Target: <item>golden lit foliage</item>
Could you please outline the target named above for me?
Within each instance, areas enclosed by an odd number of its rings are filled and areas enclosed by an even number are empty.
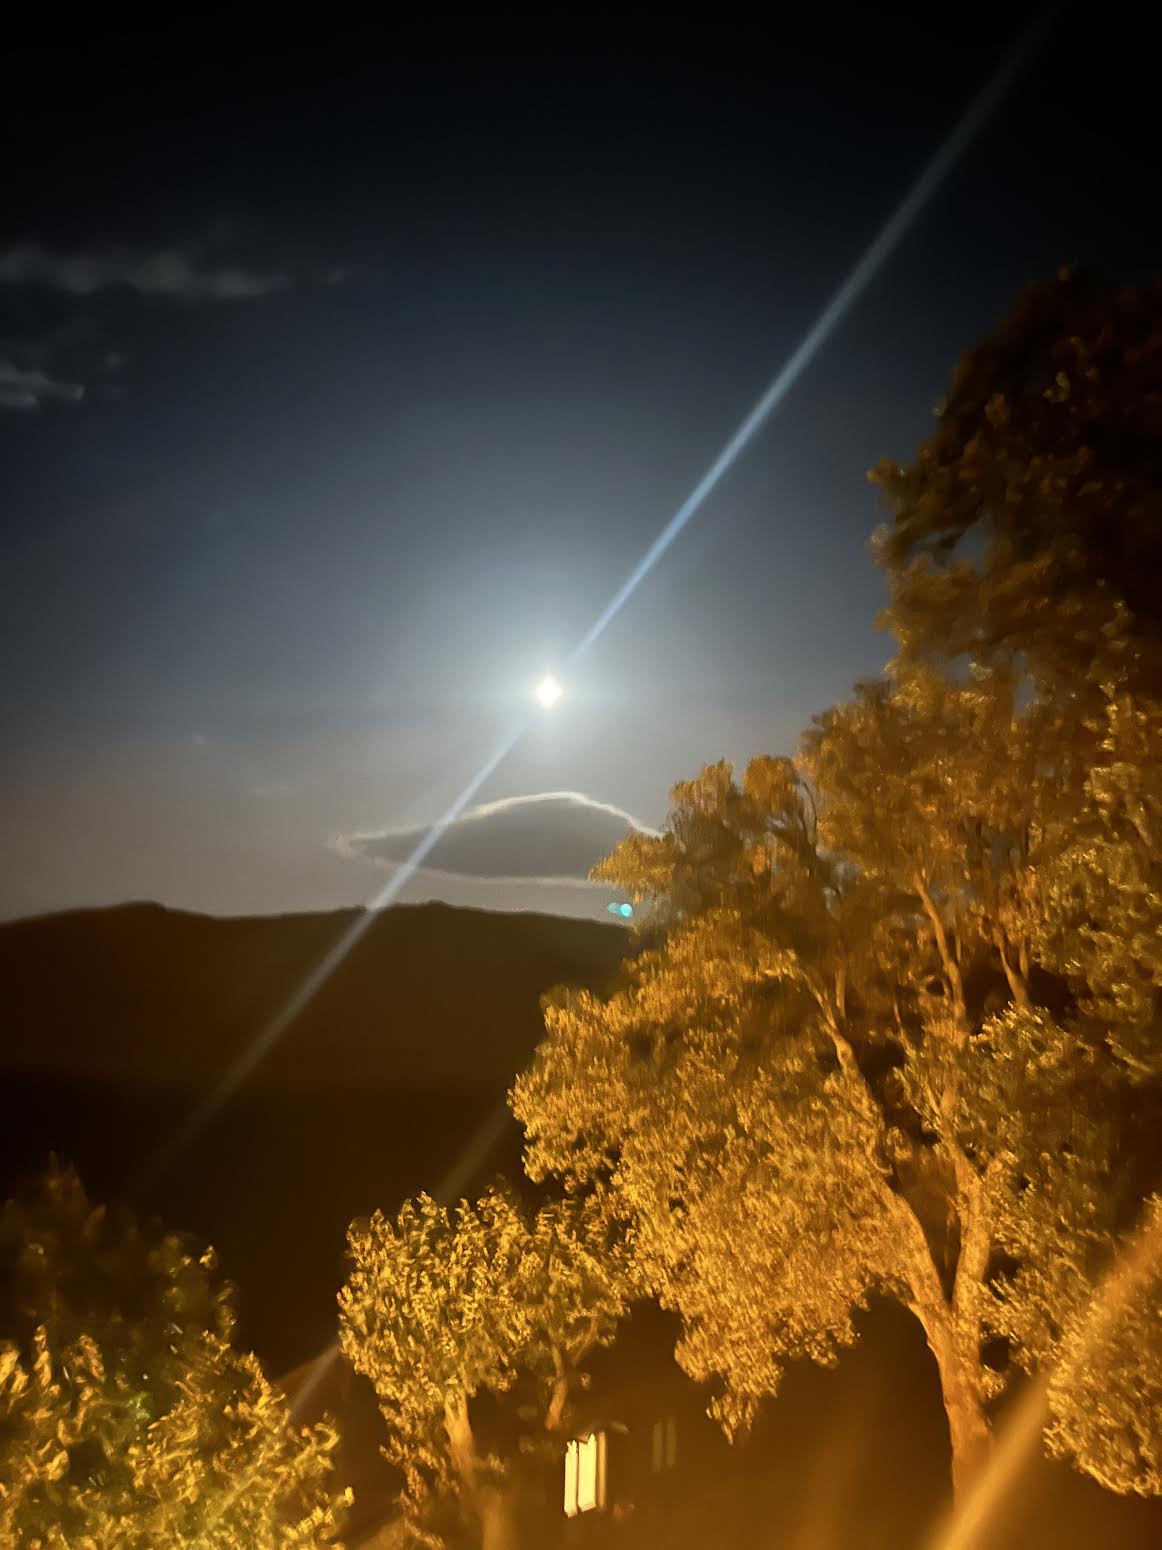
[[[907,468],[885,460],[873,474],[891,504],[893,521],[876,536],[876,553],[888,576],[892,599],[883,619],[898,639],[901,666],[934,665],[939,672],[967,661],[987,683],[999,673],[1014,685],[1022,708],[1023,760],[1039,779],[1043,801],[1031,817],[1029,838],[1041,848],[1034,899],[1015,902],[1046,966],[1065,977],[1086,1008],[1108,1027],[1126,1059],[1154,1075],[1161,1069],[1157,1035],[1162,994],[1162,587],[1162,278],[1114,289],[1086,275],[1068,272],[1028,291],[998,329],[960,364],[934,434]]]
[[[1162,638],[1162,603],[1157,585],[1162,563],[1162,278],[1115,289],[1081,273],[1067,272],[1029,289],[990,337],[964,357],[939,412],[939,427],[907,467],[883,460],[873,474],[892,508],[892,523],[876,536],[877,555],[888,573],[892,597],[885,618],[905,660],[948,662],[964,655],[984,664],[1020,661],[1056,699],[1100,683],[1115,656],[1132,672],[1132,689],[1158,695],[1157,654]]]
[[[661,841],[673,879],[704,865],[717,881],[711,908],[686,914],[665,900],[670,927],[662,946],[640,953],[614,997],[559,991],[546,1004],[546,1039],[513,1092],[533,1174],[608,1180],[634,1224],[641,1267],[656,1291],[685,1321],[679,1357],[693,1376],[723,1380],[718,1412],[731,1428],[747,1421],[789,1358],[828,1360],[853,1336],[851,1314],[876,1290],[897,1296],[916,1312],[939,1360],[952,1422],[967,1453],[984,1437],[984,1402],[995,1381],[979,1359],[986,1336],[1005,1333],[1030,1361],[1051,1347],[1054,1316],[1085,1291],[1087,1266],[1108,1241],[1107,1134],[1091,1115],[1113,1059],[1027,1005],[984,1016],[965,986],[970,960],[990,953],[1001,985],[991,924],[965,876],[980,876],[976,817],[955,822],[957,784],[940,778],[957,745],[949,708],[926,739],[923,715],[937,719],[934,704],[879,691],[818,726],[809,743],[820,817],[790,764],[759,761],[741,786],[725,785],[721,765],[674,793],[682,805]],[[1003,1250],[1016,1264],[1006,1277],[987,1279],[991,1258]],[[632,887],[628,855],[616,852],[605,868]],[[674,835],[695,831],[700,849],[689,859]],[[707,861],[708,836],[718,834],[719,854]],[[832,798],[827,772],[844,771]]]
[[[327,1488],[335,1436],[327,1426],[297,1427],[284,1396],[267,1382],[256,1360],[233,1347],[230,1300],[208,1254],[197,1258],[178,1237],[150,1237],[131,1222],[90,1207],[74,1175],[50,1174],[40,1197],[6,1206],[0,1228],[0,1246],[13,1297],[0,1350],[0,1542],[33,1550],[154,1550],[160,1544],[178,1550],[309,1550],[335,1542],[341,1499]]]
[[[1125,1114],[1160,1073],[1162,981],[1162,733],[1158,604],[1137,567],[1162,555],[1159,416],[1162,338],[1146,291],[1112,295],[1065,278],[1033,294],[959,372],[938,433],[911,468],[880,467],[896,522],[877,542],[893,588],[887,618],[901,649],[892,673],[814,720],[798,759],[754,759],[739,783],[723,763],[676,787],[663,834],[629,838],[594,873],[640,900],[639,953],[609,999],[560,990],[546,1000],[546,1039],[512,1093],[532,1175],[606,1184],[634,1227],[642,1272],[684,1322],[679,1357],[694,1376],[720,1380],[719,1412],[729,1427],[745,1422],[794,1356],[828,1360],[852,1335],[851,1314],[876,1290],[896,1297],[918,1317],[939,1367],[958,1487],[968,1482],[988,1448],[988,1404],[1013,1366],[1049,1367],[1061,1357],[1134,1201]],[[1097,1432],[1064,1423],[1072,1401],[1057,1384],[1054,1443],[1106,1480],[1118,1445],[1105,1438],[1103,1464],[1085,1453]],[[1009,1358],[990,1367],[982,1353],[1001,1340]]]
[[[1087,1015],[1108,1033],[1120,1055],[1134,1071],[1147,1078],[1162,1077],[1162,704],[1111,690],[1104,706],[1101,743],[1088,775],[1076,821],[1061,833],[1055,853],[1043,873],[1044,910],[1038,925],[1038,946],[1047,964],[1067,978]]]
[[[624,1251],[597,1198],[548,1204],[530,1216],[507,1190],[494,1187],[473,1204],[463,1200],[451,1211],[424,1195],[406,1204],[393,1221],[378,1211],[369,1221],[353,1223],[349,1235],[350,1273],[340,1296],[340,1344],[354,1367],[373,1382],[388,1430],[387,1457],[404,1473],[404,1510],[419,1539],[432,1503],[458,1496],[468,1517],[483,1521],[500,1513],[505,1460],[481,1449],[469,1407],[479,1394],[500,1395],[522,1382],[533,1391],[541,1431],[562,1425],[571,1387],[583,1380],[583,1363],[592,1349],[610,1340],[632,1290]]]
[[[1087,1471],[1108,1489],[1124,1494],[1162,1495],[1162,1198],[1154,1196],[1147,1204],[1142,1226],[1129,1242],[1099,1302],[1092,1310],[1075,1312],[1066,1323],[1062,1343],[1062,1358],[1048,1385],[1052,1421],[1046,1436],[1053,1452],[1082,1460]]]

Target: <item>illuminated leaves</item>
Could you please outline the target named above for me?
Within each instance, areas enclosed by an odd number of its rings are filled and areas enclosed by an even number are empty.
[[[684,1316],[679,1358],[692,1375],[726,1382],[718,1414],[731,1429],[747,1422],[761,1396],[774,1391],[783,1362],[801,1354],[825,1361],[853,1337],[851,1314],[875,1290],[897,1281],[902,1271],[893,1238],[894,1209],[882,1157],[884,1122],[861,1075],[837,1053],[836,1030],[843,1017],[839,949],[850,920],[844,883],[814,847],[814,806],[790,761],[764,760],[753,764],[741,789],[728,782],[724,765],[677,789],[670,864],[679,887],[704,865],[717,881],[709,908],[679,912],[663,948],[644,952],[630,965],[624,987],[605,1002],[587,993],[558,992],[546,1005],[546,1039],[514,1089],[513,1105],[529,1136],[527,1163],[535,1177],[551,1171],[588,1182],[605,1177],[634,1223],[638,1261],[661,1300]],[[765,866],[741,865],[739,859],[761,847]]]
[[[1073,1310],[1065,1322],[1060,1365],[1050,1379],[1048,1394],[1051,1418],[1046,1437],[1052,1451],[1073,1459],[1109,1490],[1146,1496],[1162,1495],[1162,1198],[1148,1200],[1143,1222],[1117,1261],[1098,1298]]]
[[[1119,1025],[1074,1016],[1045,944],[1056,930],[1054,871],[1113,782],[1120,811],[1155,821],[1134,758],[1090,781],[1063,781],[1050,736],[1059,723],[1039,701],[1019,708],[1005,671],[985,670],[958,684],[924,668],[894,682],[867,686],[818,721],[805,741],[803,761],[757,760],[737,786],[721,764],[674,790],[677,805],[663,836],[620,849],[609,863],[622,886],[652,899],[665,938],[648,937],[613,996],[558,991],[545,1002],[545,1039],[512,1095],[526,1134],[529,1172],[607,1186],[634,1229],[638,1263],[657,1296],[683,1318],[678,1358],[693,1376],[719,1385],[714,1409],[730,1431],[746,1425],[792,1358],[829,1362],[854,1336],[853,1314],[875,1291],[899,1297],[919,1318],[940,1369],[959,1485],[969,1481],[987,1440],[986,1402],[1004,1381],[981,1357],[986,1341],[1002,1336],[1014,1362],[1035,1369],[1059,1359],[1063,1328],[1092,1295],[1093,1277],[1115,1242],[1122,1193],[1113,1169],[1116,1096],[1127,1084]],[[1105,886],[1123,889],[1134,872],[1106,867]],[[1122,834],[1140,866],[1148,864],[1121,817]],[[656,897],[663,872],[673,892]]]
[[[502,1395],[523,1377],[534,1385],[545,1427],[561,1426],[570,1392],[591,1349],[610,1340],[632,1292],[626,1251],[616,1226],[604,1211],[600,1196],[546,1205],[530,1217],[508,1191],[493,1188],[473,1204],[463,1200],[451,1211],[425,1195],[407,1203],[393,1221],[382,1213],[352,1225],[349,1235],[350,1274],[339,1296],[341,1346],[355,1368],[371,1379],[388,1429],[387,1456],[405,1475],[403,1506],[416,1537],[426,1537],[425,1521],[433,1501],[459,1496],[469,1514],[483,1515],[489,1504],[488,1493],[504,1473],[504,1460],[481,1453],[471,1419],[470,1404],[480,1394]]]
[[[664,833],[626,841],[596,872],[652,906],[643,913],[642,949],[609,999],[558,991],[546,1002],[544,1042],[512,1093],[533,1175],[606,1182],[634,1227],[640,1264],[659,1297],[683,1316],[680,1360],[698,1378],[719,1380],[718,1412],[729,1430],[745,1425],[789,1358],[829,1359],[852,1334],[852,1312],[876,1289],[897,1296],[919,1319],[940,1371],[957,1487],[969,1484],[988,1447],[987,1401],[1003,1386],[1006,1371],[984,1367],[981,1348],[999,1336],[1014,1363],[1047,1369],[1077,1346],[1077,1328],[1133,1199],[1131,1097],[1156,1098],[1162,1070],[1162,512],[1162,281],[1116,291],[1064,274],[1027,294],[994,334],[960,364],[933,436],[908,468],[885,461],[874,473],[893,511],[875,546],[892,592],[883,620],[898,642],[891,673],[815,719],[798,757],[754,759],[739,782],[723,762],[674,787]],[[1110,1346],[1107,1404],[1097,1363],[1071,1358],[1080,1393],[1055,1379],[1056,1449],[1077,1451],[1099,1479],[1157,1482],[1157,1454],[1141,1440],[1157,1419],[1153,1311]]]
[[[1028,291],[992,335],[966,356],[956,374],[935,434],[906,468],[885,460],[873,474],[892,507],[892,523],[877,536],[877,555],[889,574],[892,600],[884,618],[907,661],[950,661],[967,654],[980,663],[1024,661],[1039,686],[1065,696],[1099,680],[1101,663],[1120,653],[1144,653],[1132,677],[1155,691],[1160,618],[1156,581],[1162,562],[1158,504],[1162,475],[1162,353],[1158,346],[1162,280],[1114,289],[1083,275],[1065,273]]]
[[[34,1550],[149,1550],[158,1545],[204,1550],[312,1550],[335,1541],[342,1499],[328,1488],[335,1434],[326,1426],[296,1426],[284,1396],[267,1382],[256,1360],[232,1347],[229,1299],[206,1258],[199,1260],[176,1238],[150,1239],[131,1222],[111,1222],[104,1212],[90,1209],[74,1176],[54,1173],[38,1200],[7,1206],[0,1235],[17,1297],[17,1340],[0,1347],[0,1541]]]

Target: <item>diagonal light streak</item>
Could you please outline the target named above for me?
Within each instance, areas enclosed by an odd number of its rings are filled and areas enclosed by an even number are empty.
[[[1043,39],[1053,22],[1056,8],[1050,7],[1029,26],[973,101],[901,202],[728,442],[616,592],[568,659],[571,665],[591,647],[709,497],[739,457],[787,397],[797,381],[853,307],[987,123]]]
[[[1058,7],[1049,7],[1028,27],[994,72],[729,441],[566,659],[574,666],[598,639],[781,404],[878,273],[990,119],[1051,28]],[[219,1086],[139,1174],[139,1183],[166,1167],[223,1107],[363,936],[379,910],[390,904],[446,831],[520,740],[528,724],[527,718],[504,739],[366,908],[236,1062]],[[1039,1386],[1030,1398],[980,1490],[941,1543],[940,1550],[958,1550],[1005,1490],[1040,1427],[1045,1394]],[[436,1198],[455,1197],[500,1135],[507,1117],[503,1104],[493,1109],[462,1150]],[[337,1342],[318,1356],[314,1369],[291,1408],[299,1413],[340,1354]],[[1143,1261],[1152,1268],[1157,1262],[1157,1230],[1139,1244],[1122,1279],[1136,1285],[1143,1275]],[[1109,1316],[1110,1284],[1095,1307]],[[231,1501],[245,1488],[241,1483]]]
[[[500,1139],[509,1122],[508,1104],[502,1101],[491,1108],[460,1152],[438,1186],[432,1193],[434,1201],[442,1205],[451,1206],[461,1197]],[[291,1402],[291,1414],[297,1418],[304,1414],[311,1398],[325,1379],[340,1355],[340,1345],[336,1339],[315,1359],[310,1374],[295,1393]]]
[[[138,1190],[155,1180],[200,1133],[211,1122],[325,984],[371,926],[378,912],[390,905],[444,834],[520,740],[528,724],[528,719],[514,727],[387,881],[278,1011],[256,1035],[218,1085],[161,1147],[156,1149],[136,1175],[131,1187]]]
[[[591,648],[778,408],[881,269],[987,123],[1050,29],[1058,8],[1050,6],[1024,31],[975,98],[742,423],[568,656],[567,665],[574,666]],[[219,1112],[322,987],[372,924],[376,913],[391,904],[446,831],[517,744],[528,726],[527,717],[503,740],[349,929],[344,933],[276,1015],[259,1032],[217,1087],[165,1144],[150,1157],[133,1182],[139,1188],[169,1166]]]

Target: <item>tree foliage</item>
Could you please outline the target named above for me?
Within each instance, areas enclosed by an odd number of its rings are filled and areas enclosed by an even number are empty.
[[[584,1380],[584,1360],[596,1346],[610,1341],[632,1290],[626,1257],[596,1198],[547,1203],[530,1216],[507,1189],[497,1187],[450,1210],[425,1195],[406,1203],[393,1221],[378,1211],[369,1221],[354,1223],[349,1234],[350,1273],[340,1295],[341,1346],[355,1368],[371,1378],[388,1430],[387,1457],[404,1475],[403,1509],[416,1539],[432,1539],[433,1508],[455,1498],[486,1544],[503,1542],[507,1533],[504,1480],[508,1459],[482,1443],[472,1405],[480,1396],[502,1396],[520,1385],[529,1391],[541,1434],[563,1426],[571,1391]]]
[[[1156,696],[1162,608],[1156,583],[1162,562],[1162,279],[1114,289],[1092,276],[1066,270],[1051,281],[1030,288],[993,334],[962,359],[939,413],[939,427],[907,467],[884,459],[872,473],[892,508],[892,522],[876,536],[876,553],[888,575],[892,597],[885,618],[905,659],[946,662],[965,655],[983,663],[1020,659],[1042,689],[1064,697],[1102,682],[1108,662],[1117,655],[1137,688]]]
[[[1023,751],[1054,798],[1029,831],[1043,843],[1040,890],[1027,919],[1047,968],[1067,977],[1075,994],[1121,1044],[1122,1054],[1156,1076],[1162,998],[1162,791],[1158,775],[1162,742],[1162,372],[1162,278],[1116,289],[1068,270],[1026,293],[998,330],[960,363],[934,435],[906,468],[885,459],[872,474],[892,505],[893,522],[877,534],[874,548],[887,574],[892,598],[882,620],[897,638],[901,668],[928,662],[944,673],[967,661],[984,677],[999,672],[1023,697]]]
[[[1137,1204],[1126,1113],[1157,1096],[1162,929],[1158,609],[1140,566],[1162,556],[1159,290],[1110,293],[1065,277],[1032,294],[959,371],[936,435],[910,468],[880,467],[896,521],[877,541],[893,597],[886,618],[901,648],[891,673],[815,719],[796,758],[753,759],[739,782],[723,763],[676,787],[661,836],[633,835],[595,872],[644,904],[641,948],[612,997],[559,990],[546,1002],[546,1039],[512,1093],[532,1175],[607,1186],[633,1224],[644,1274],[684,1322],[679,1358],[695,1377],[719,1381],[718,1411],[729,1428],[745,1424],[793,1357],[830,1361],[854,1337],[853,1314],[874,1292],[898,1298],[919,1320],[940,1371],[958,1489],[972,1479],[988,1449],[989,1403],[1015,1368],[1050,1369],[1076,1345],[1096,1280]],[[1053,1390],[1052,1442],[1116,1489],[1137,1489],[1150,1470],[1080,1419],[1088,1398],[1060,1381]],[[1129,1416],[1134,1344],[1123,1337],[1109,1378],[1122,1395],[1104,1414]]]
[[[212,1254],[195,1255],[179,1237],[150,1235],[133,1221],[90,1206],[74,1174],[55,1171],[34,1198],[7,1204],[0,1222],[0,1248],[11,1293],[0,1352],[0,1541],[32,1550],[144,1550],[161,1545],[201,1550],[303,1550],[334,1543],[343,1500],[328,1488],[335,1433],[328,1426],[296,1427],[284,1397],[266,1380],[255,1358],[235,1349],[229,1291],[216,1275]]]
[[[1067,1319],[1062,1336],[1060,1361],[1049,1382],[1051,1420],[1047,1432],[1048,1445],[1056,1453],[1083,1461],[1087,1471],[1110,1490],[1147,1496],[1162,1495],[1162,1198],[1155,1196],[1148,1201],[1142,1225],[1130,1241],[1096,1304],[1086,1312],[1076,1311]]]

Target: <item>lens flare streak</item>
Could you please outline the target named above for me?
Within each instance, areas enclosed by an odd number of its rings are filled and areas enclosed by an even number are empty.
[[[1051,7],[1027,29],[980,92],[745,419],[569,655],[568,664],[574,666],[595,643],[782,402],[879,271],[996,110],[1042,40],[1056,14]],[[516,745],[528,726],[526,719],[505,738],[354,923],[334,945],[277,1015],[261,1030],[217,1088],[142,1169],[135,1182],[140,1187],[169,1165],[219,1112],[346,957],[372,923],[375,913],[393,903],[426,856]]]
[[[470,803],[523,736],[528,720],[515,726],[390,877],[272,1019],[258,1033],[210,1096],[190,1114],[186,1122],[150,1157],[133,1182],[138,1189],[147,1187],[211,1122],[325,984],[374,922],[377,912],[393,903],[444,833]]]
[[[780,405],[883,266],[989,120],[1041,42],[1053,19],[1052,10],[1043,13],[1025,32],[965,112],[884,227],[880,231],[726,445],[608,603],[568,659],[571,666],[595,643]]]
[[[1083,1329],[1080,1351],[1054,1371],[1041,1375],[1021,1397],[997,1439],[989,1463],[974,1487],[928,1550],[973,1550],[987,1543],[985,1531],[994,1529],[996,1516],[1009,1497],[1025,1466],[1038,1448],[1049,1411],[1049,1389],[1054,1376],[1068,1376],[1069,1371],[1085,1358],[1100,1335],[1143,1295],[1162,1264],[1162,1212],[1146,1218],[1121,1249],[1090,1302]]]

